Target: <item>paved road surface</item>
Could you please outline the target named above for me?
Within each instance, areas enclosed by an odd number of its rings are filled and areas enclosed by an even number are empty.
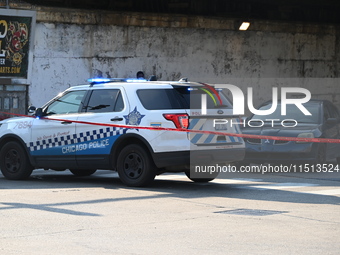
[[[170,174],[158,176],[153,186],[146,188],[130,188],[122,185],[114,172],[100,171],[89,177],[76,177],[67,171],[63,172],[36,170],[28,181],[9,181],[0,176],[0,215],[1,221],[0,254],[92,254],[266,254],[340,254],[340,178],[324,178],[316,174],[297,174],[283,177],[254,175],[246,175],[242,178],[220,178],[208,184],[193,183],[182,174]]]

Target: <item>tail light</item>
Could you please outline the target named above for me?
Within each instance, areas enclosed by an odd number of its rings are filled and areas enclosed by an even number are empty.
[[[163,114],[164,118],[171,121],[175,124],[176,128],[183,128],[187,129],[189,125],[189,116],[186,114]]]

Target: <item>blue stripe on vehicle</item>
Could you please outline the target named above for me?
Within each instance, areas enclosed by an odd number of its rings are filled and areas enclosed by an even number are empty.
[[[192,119],[190,120],[189,129],[194,129],[194,128],[197,124],[199,121],[199,119]]]
[[[196,144],[198,141],[203,135],[204,134],[195,134],[191,140],[192,143]]]
[[[216,135],[211,134],[209,135],[208,135],[207,139],[203,142],[205,143],[210,143],[215,136]]]

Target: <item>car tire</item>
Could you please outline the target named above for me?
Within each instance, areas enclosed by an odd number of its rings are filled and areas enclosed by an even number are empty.
[[[132,186],[136,187],[145,186],[151,183],[154,179],[156,175],[156,167],[147,150],[147,149],[137,144],[131,144],[123,148],[119,154],[117,160],[117,171],[121,181],[128,186]]]
[[[215,172],[211,174],[209,172],[209,178],[203,178],[205,177],[199,178],[192,178],[190,174],[190,171],[186,171],[185,173],[186,175],[191,181],[199,183],[206,183],[211,181],[215,179],[219,174],[219,172]]]
[[[95,169],[69,169],[72,174],[76,176],[82,177],[83,176],[89,176],[93,174],[98,170]]]
[[[0,155],[0,166],[2,174],[8,179],[13,180],[20,180],[29,178],[33,171],[33,167],[30,163],[26,152],[22,146],[16,142],[12,141],[7,143],[1,148]]]

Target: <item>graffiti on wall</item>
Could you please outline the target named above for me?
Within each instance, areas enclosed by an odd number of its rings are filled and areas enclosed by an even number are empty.
[[[8,77],[27,78],[28,65],[29,59],[28,57],[29,53],[29,41],[31,30],[32,17],[6,16],[0,16],[0,77]]]

